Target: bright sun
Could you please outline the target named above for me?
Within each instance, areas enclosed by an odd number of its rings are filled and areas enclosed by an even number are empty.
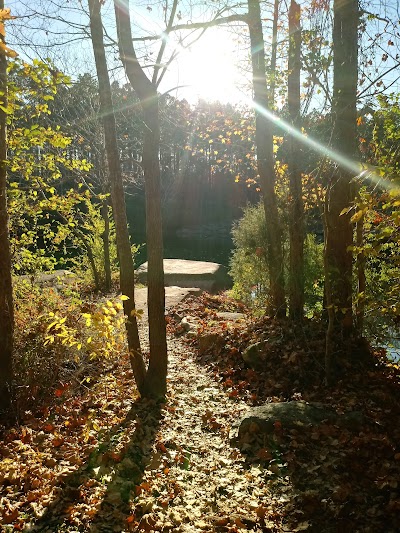
[[[170,74],[178,80],[177,85],[183,85],[188,86],[179,90],[179,95],[192,102],[202,99],[214,101],[218,100],[224,103],[229,102],[235,103],[245,99],[237,84],[244,83],[237,68],[237,55],[235,51],[235,44],[231,34],[221,29],[210,29],[188,50],[182,51],[176,61],[176,66]]]

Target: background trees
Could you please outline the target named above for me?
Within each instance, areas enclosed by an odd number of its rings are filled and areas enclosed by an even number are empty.
[[[109,51],[107,73],[117,80],[110,84],[107,107],[115,113],[114,150],[122,164],[121,184],[141,202],[143,183],[147,181],[147,250],[150,263],[155,264],[154,284],[150,281],[154,313],[155,337],[153,354],[164,351],[163,315],[161,220],[162,204],[167,215],[167,233],[194,221],[201,222],[226,210],[238,216],[234,203],[257,202],[260,188],[265,206],[267,243],[254,248],[270,257],[265,267],[269,294],[266,303],[272,313],[285,316],[287,304],[292,317],[301,318],[303,313],[302,278],[303,217],[302,203],[305,207],[304,231],[314,233],[320,240],[322,233],[321,207],[325,202],[326,278],[326,303],[334,329],[339,328],[337,339],[345,339],[353,328],[355,312],[360,329],[368,290],[368,270],[373,263],[365,251],[369,220],[366,209],[369,188],[364,181],[357,197],[358,210],[353,213],[354,178],[363,168],[358,161],[376,165],[381,142],[372,126],[378,108],[384,103],[376,97],[379,91],[387,91],[397,83],[398,47],[395,25],[385,13],[371,13],[366,5],[359,13],[355,4],[305,3],[300,14],[297,4],[293,2],[289,15],[278,3],[243,2],[232,6],[217,2],[203,10],[197,4],[177,1],[169,5],[130,6],[128,14],[117,1],[115,18],[111,3],[91,2],[92,13],[102,11],[104,27],[97,30]],[[224,27],[229,25],[248,53],[242,62],[248,94],[254,93],[256,117],[252,119],[251,98],[239,107],[201,102],[195,109],[187,102],[161,92],[167,88],[168,71],[190,47],[211,27]],[[90,162],[90,181],[96,175],[101,201],[107,202],[107,185],[104,173],[103,139],[96,115],[99,95],[92,77],[82,74],[73,87],[59,90],[59,100],[49,103],[50,109],[61,109],[72,135],[67,152]],[[46,30],[44,15],[64,26],[76,42],[83,42],[89,34],[90,11],[78,4],[68,6],[46,1],[34,14]],[[286,280],[290,290],[285,293],[285,237],[288,226],[291,237],[292,274]],[[47,44],[62,51],[67,33],[49,34]],[[394,224],[395,201],[391,201],[378,206]],[[354,299],[354,269],[352,249],[358,261],[359,293]],[[353,224],[357,224],[357,243],[353,243]],[[54,113],[46,117],[49,124],[56,122]],[[137,21],[141,16],[147,21],[141,29]],[[144,230],[143,218],[138,215],[135,219]],[[33,38],[30,49],[41,50]],[[305,14],[301,29],[299,23],[300,15]],[[229,180],[238,184],[229,188]]]

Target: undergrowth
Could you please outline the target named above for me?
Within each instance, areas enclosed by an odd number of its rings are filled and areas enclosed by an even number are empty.
[[[125,349],[124,321],[120,299],[95,299],[89,292],[83,295],[79,287],[67,287],[60,292],[52,287],[43,287],[27,282],[18,281],[15,285],[15,355],[14,364],[16,413],[19,419],[28,411],[33,412],[57,397],[67,388],[73,389],[75,394],[79,394],[80,389],[89,387],[96,380],[106,365]]]

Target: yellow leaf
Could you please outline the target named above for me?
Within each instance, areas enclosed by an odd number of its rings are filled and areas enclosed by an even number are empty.
[[[16,52],[7,46],[6,46],[4,42],[0,41],[0,51],[2,51],[7,57],[14,58],[18,56],[17,52]]]
[[[129,297],[125,295],[121,295],[120,298],[121,299],[119,300],[126,301],[130,299]]]
[[[364,215],[364,210],[360,210],[354,214],[351,218],[351,222],[355,223],[360,221]]]

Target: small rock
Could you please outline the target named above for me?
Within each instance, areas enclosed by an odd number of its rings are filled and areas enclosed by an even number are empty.
[[[265,354],[263,353],[264,343],[258,342],[247,347],[242,353],[242,357],[247,366],[255,370],[262,370],[265,366]]]
[[[197,330],[198,325],[199,321],[196,317],[190,316],[186,316],[181,320],[180,325],[185,332],[187,332]]]
[[[207,352],[212,349],[218,353],[222,348],[225,342],[225,340],[222,336],[217,333],[209,333],[199,337],[199,346],[198,346],[200,354],[203,354]]]

